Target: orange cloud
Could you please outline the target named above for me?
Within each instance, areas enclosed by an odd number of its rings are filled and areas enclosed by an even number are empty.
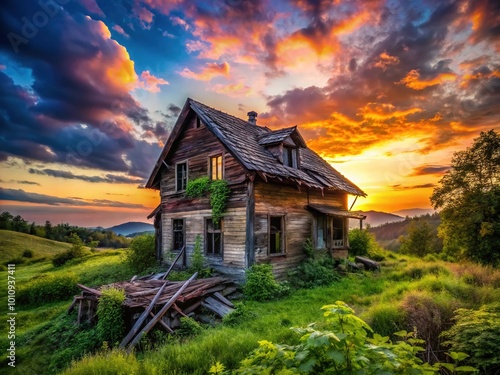
[[[400,62],[399,58],[396,56],[392,56],[388,54],[388,53],[384,51],[379,56],[379,60],[376,61],[373,66],[381,69],[384,71],[386,70],[388,66],[395,65],[399,64]]]
[[[221,84],[217,84],[213,86],[212,90],[218,93],[224,94],[235,97],[247,96],[251,94],[253,91],[250,87],[241,83],[238,83],[234,84],[225,85]]]
[[[161,91],[160,90],[159,86],[162,85],[167,85],[170,83],[169,82],[161,78],[159,78],[153,75],[148,71],[146,70],[141,73],[140,81],[138,86],[143,89],[149,91],[153,93],[157,93]]]
[[[443,83],[446,81],[455,81],[457,77],[455,73],[441,73],[433,78],[425,80],[420,79],[420,74],[418,70],[412,69],[414,70],[409,71],[407,75],[396,84],[403,84],[410,88],[416,90],[420,90]]]
[[[203,69],[200,72],[196,73],[185,67],[179,74],[184,77],[187,78],[205,81],[208,81],[214,78],[219,76],[223,76],[227,78],[229,77],[230,69],[230,65],[226,62],[225,62],[219,64],[215,63],[207,63]]]
[[[382,121],[394,118],[405,117],[415,113],[422,112],[421,108],[414,107],[402,110],[397,110],[395,106],[389,103],[367,103],[365,106],[359,109],[358,114],[365,119],[369,119],[377,121]]]

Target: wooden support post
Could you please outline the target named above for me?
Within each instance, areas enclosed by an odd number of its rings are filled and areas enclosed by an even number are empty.
[[[185,251],[185,244],[181,249],[180,251],[167,271],[163,276],[161,279],[166,279],[169,274],[180,257]]]
[[[136,335],[141,326],[148,315],[152,310],[157,301],[160,297],[163,291],[167,284],[164,284],[159,290],[149,305],[136,322],[130,331],[127,335],[122,341],[119,346],[122,348]]]
[[[197,272],[191,276],[191,278],[186,281],[181,287],[169,300],[155,316],[155,318],[153,319],[145,326],[143,330],[138,333],[136,337],[132,340],[128,349],[127,352],[130,352],[135,346],[141,340],[144,335],[148,333],[151,329],[165,313],[175,302],[192,280],[195,279],[198,274]]]
[[[245,258],[246,267],[249,268],[254,264],[255,260],[255,253],[254,246],[255,236],[254,229],[255,207],[255,198],[254,183],[255,175],[253,174],[249,176],[247,186],[247,194],[246,217],[246,233],[245,250],[246,260]]]

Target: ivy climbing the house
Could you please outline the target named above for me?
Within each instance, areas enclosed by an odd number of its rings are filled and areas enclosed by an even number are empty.
[[[228,199],[231,191],[226,180],[217,180],[211,181],[208,177],[204,176],[188,182],[186,189],[185,197],[194,198],[202,197],[209,193],[210,197],[210,204],[212,211],[212,218],[215,223],[218,223],[222,217],[226,209]]]

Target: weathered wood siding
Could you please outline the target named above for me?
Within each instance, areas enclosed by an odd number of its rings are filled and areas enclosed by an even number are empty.
[[[228,183],[231,189],[231,194],[228,201],[228,207],[223,220],[223,257],[207,257],[211,267],[226,273],[243,273],[245,266],[245,255],[246,195],[245,170],[206,126],[201,123],[200,127],[196,126],[196,117],[192,117],[185,129],[180,135],[166,161],[171,168],[162,172],[160,187],[162,214],[162,249],[164,255],[172,249],[173,243],[173,219],[185,219],[185,241],[188,261],[192,253],[197,234],[201,235],[203,250],[205,249],[205,219],[211,217],[211,210],[208,197],[192,199],[186,199],[183,192],[175,192],[175,167],[176,163],[187,161],[188,167],[188,180],[192,180],[200,177],[209,175],[209,157],[219,154],[223,155],[224,178]]]
[[[320,192],[308,192],[304,189],[300,192],[296,187],[255,182],[255,241],[256,263],[268,262],[273,265],[273,273],[280,278],[284,278],[288,270],[298,265],[305,257],[303,249],[304,241],[312,235],[314,216],[306,207],[309,203],[327,204],[344,208],[347,204],[347,197],[346,193],[326,192],[323,197]],[[279,216],[284,215],[285,247],[285,255],[272,255],[268,254],[269,232],[269,216]]]

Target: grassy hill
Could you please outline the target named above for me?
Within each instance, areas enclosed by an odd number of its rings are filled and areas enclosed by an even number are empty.
[[[33,259],[48,258],[65,251],[72,246],[69,244],[55,241],[27,234],[6,230],[0,230],[0,247],[2,250],[0,253],[0,264],[3,264],[17,258],[22,258],[25,250],[32,250],[32,258],[23,258],[26,260]]]

